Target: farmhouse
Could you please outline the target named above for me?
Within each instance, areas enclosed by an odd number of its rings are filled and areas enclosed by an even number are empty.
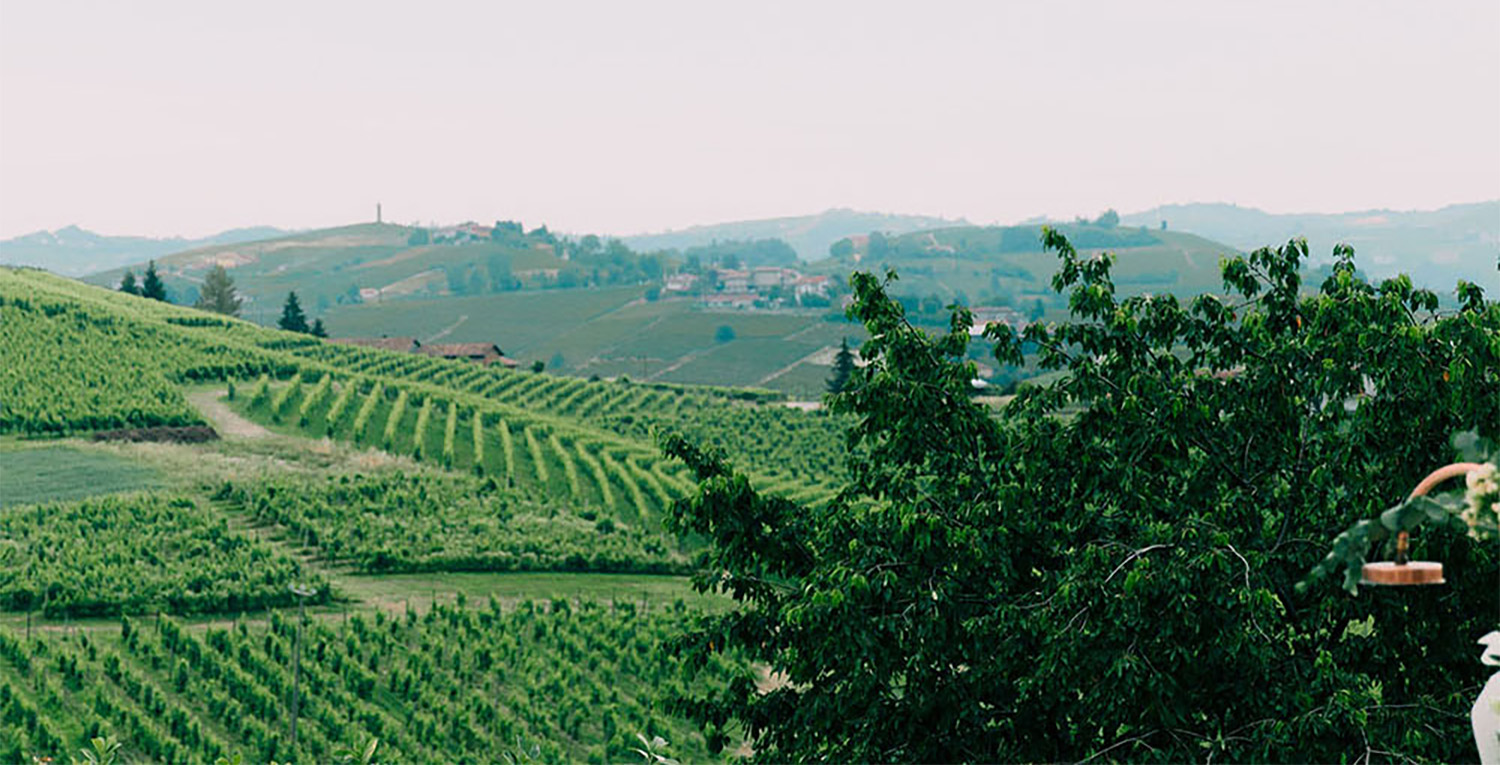
[[[1022,332],[1029,323],[1024,315],[1012,308],[1001,306],[999,307],[975,307],[971,309],[974,321],[970,329],[970,336],[981,336],[990,324],[1005,324],[1018,333]]]
[[[730,292],[726,292],[703,295],[703,304],[710,307],[729,308],[753,308],[757,299],[757,294],[750,292]]]
[[[475,343],[429,344],[421,347],[417,352],[430,356],[452,359],[466,360],[482,364],[499,364],[508,368],[519,367],[519,362],[505,356],[497,344],[479,342]]]
[[[718,271],[719,286],[724,293],[741,293],[750,291],[751,287],[750,280],[750,272],[743,270],[727,270]]]
[[[821,275],[815,276],[799,276],[790,283],[797,297],[813,294],[826,296],[830,281],[829,277]]]
[[[755,267],[750,276],[750,284],[753,289],[759,290],[790,285],[802,276],[797,270],[771,266]]]
[[[665,285],[665,291],[687,291],[691,289],[698,279],[697,275],[688,273],[677,273],[667,277]]]

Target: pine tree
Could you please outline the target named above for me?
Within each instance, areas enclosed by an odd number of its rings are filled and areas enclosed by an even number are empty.
[[[134,275],[131,271],[127,270],[123,276],[119,287],[119,291],[127,294],[141,296],[141,290]]]
[[[827,383],[827,388],[830,393],[837,393],[841,392],[855,369],[854,359],[846,338],[841,341],[840,349],[835,358],[831,375]]]
[[[328,334],[320,317],[313,322],[310,332],[313,336],[321,338],[327,338]]]
[[[145,297],[163,302],[167,302],[166,288],[159,276],[155,266],[154,259],[148,263],[143,280],[140,294]]]
[[[200,309],[237,317],[243,300],[238,297],[232,279],[222,265],[215,265],[207,275],[195,307]]]
[[[288,296],[284,305],[282,314],[278,322],[278,327],[284,330],[303,333],[310,332],[306,319],[295,292],[289,292]]]

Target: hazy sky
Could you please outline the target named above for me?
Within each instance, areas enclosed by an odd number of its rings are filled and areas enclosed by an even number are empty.
[[[1009,222],[1040,214],[1067,216],[1185,201],[1229,201],[1279,212],[1424,207],[1500,197],[1500,2],[1152,2],[666,3],[80,2],[0,0],[0,238],[75,223],[106,233],[197,234],[255,224],[310,228],[369,219],[378,200],[394,222],[517,219],[562,230],[632,233],[726,220],[807,213],[837,206]]]

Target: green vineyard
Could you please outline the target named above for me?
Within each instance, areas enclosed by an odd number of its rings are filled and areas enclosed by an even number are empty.
[[[704,760],[723,749],[722,735],[704,735],[669,712],[675,689],[703,682],[723,682],[747,670],[726,662],[692,673],[671,658],[662,645],[683,615],[683,605],[552,601],[504,606],[493,600],[468,606],[461,600],[425,612],[352,614],[336,619],[309,619],[306,624],[277,612],[264,622],[235,621],[196,630],[171,617],[125,618],[109,629],[67,630],[31,635],[0,629],[0,762],[22,762],[31,753],[71,750],[88,737],[110,732],[129,742],[131,752],[158,763],[199,763],[239,753],[249,762],[330,762],[340,750],[363,747],[376,738],[380,762],[502,761],[502,752],[544,761],[617,761],[631,758],[635,732],[666,737],[687,759]],[[298,735],[295,746],[287,735],[293,653],[300,653]]]
[[[695,484],[686,467],[658,451],[658,432],[683,432],[733,456],[761,486],[811,501],[826,499],[843,468],[836,418],[784,409],[765,391],[573,379],[340,345],[84,286],[37,271],[0,269],[0,437],[78,440],[92,431],[205,424],[204,396],[279,435],[266,448],[235,440],[194,446],[88,447],[115,461],[176,459],[172,487],[0,508],[0,762],[75,753],[96,735],[114,736],[129,759],[196,763],[239,754],[248,761],[327,761],[378,739],[379,761],[481,760],[618,761],[634,757],[640,736],[662,736],[680,759],[715,759],[739,738],[687,723],[673,703],[687,691],[746,677],[749,669],[726,658],[687,673],[665,642],[698,609],[646,591],[686,596],[695,547],[662,531],[662,517]],[[476,591],[474,606],[430,592],[412,608],[410,577],[502,577],[483,582],[541,575],[563,589],[575,580],[597,594],[502,601]],[[298,655],[301,688],[297,741],[292,744],[290,687]],[[309,607],[299,646],[293,608]],[[0,442],[0,463],[29,444]],[[213,470],[182,469],[207,459]]]
[[[324,561],[365,573],[437,571],[590,571],[650,573],[683,573],[688,562],[669,538],[637,527],[629,527],[589,511],[576,515],[537,503],[490,481],[464,477],[389,472],[373,476],[346,475],[317,484],[295,479],[275,479],[245,484],[225,483],[212,496],[229,511],[281,529]]]

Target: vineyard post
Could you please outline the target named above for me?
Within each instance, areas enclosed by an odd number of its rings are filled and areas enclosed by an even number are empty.
[[[288,589],[298,597],[299,609],[299,618],[294,637],[293,656],[294,662],[291,728],[291,744],[294,757],[297,745],[297,728],[299,708],[300,650],[301,635],[305,618],[305,602],[306,598],[316,594],[316,590],[305,585],[291,584]]]

